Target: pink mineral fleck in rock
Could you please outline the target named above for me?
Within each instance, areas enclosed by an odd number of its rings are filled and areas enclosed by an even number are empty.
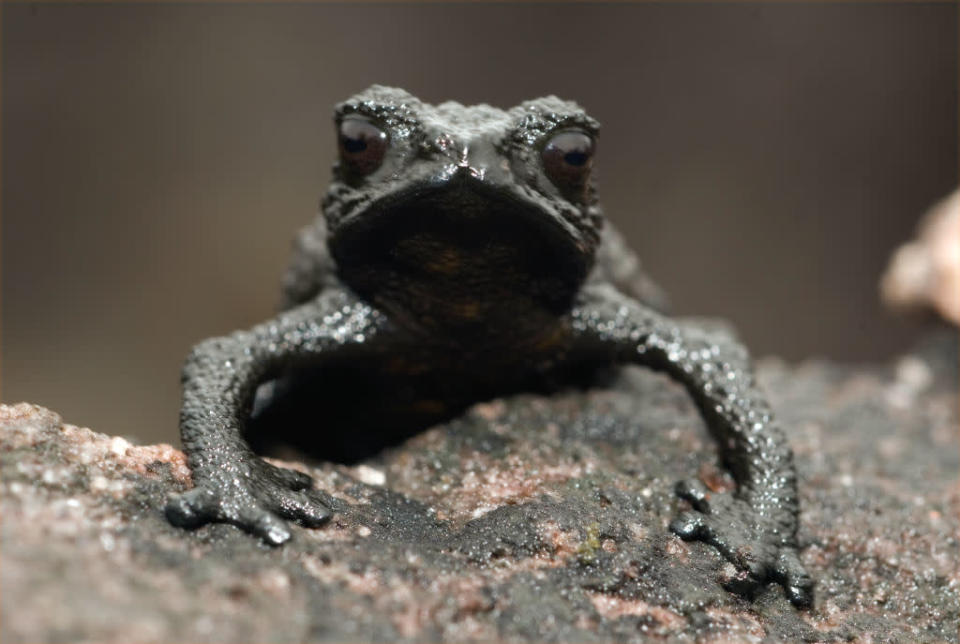
[[[625,616],[649,616],[655,619],[662,625],[672,629],[682,628],[686,622],[682,616],[670,610],[650,604],[641,600],[630,600],[611,595],[595,593],[591,597],[591,601],[599,614],[608,619],[615,619]]]

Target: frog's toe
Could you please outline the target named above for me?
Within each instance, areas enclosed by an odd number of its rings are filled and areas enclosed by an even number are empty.
[[[782,548],[779,553],[776,568],[776,576],[783,586],[789,600],[798,607],[810,607],[813,602],[813,579],[806,571],[799,559],[797,551],[792,548]]]
[[[312,494],[289,490],[274,490],[273,495],[278,514],[286,518],[295,520],[307,527],[317,527],[326,523],[332,517],[332,511],[321,501]]]
[[[686,511],[681,513],[670,522],[670,530],[685,540],[693,540],[705,537],[706,524],[704,520],[704,515],[698,512],[692,511]]]
[[[311,492],[291,490],[273,476],[257,476],[242,479],[216,478],[200,481],[192,490],[171,498],[165,509],[166,516],[172,524],[186,528],[195,528],[207,523],[216,522],[229,523],[259,537],[271,545],[281,545],[293,537],[285,519],[293,519],[308,527],[316,527],[328,521],[332,512]]]
[[[727,492],[710,492],[699,480],[681,481],[677,486],[678,495],[692,504],[694,509],[680,514],[671,524],[671,530],[685,540],[700,540],[712,545],[729,561],[755,578],[762,580],[769,577],[774,568],[779,547],[775,536],[767,533],[757,521],[757,515],[746,502]]]
[[[812,600],[813,581],[802,566],[794,547],[783,544],[775,526],[766,524],[746,501],[726,492],[711,492],[699,481],[683,481],[676,486],[678,495],[692,504],[694,509],[682,512],[670,523],[670,530],[685,540],[699,540],[711,545],[741,572],[726,584],[730,590],[749,596],[769,581],[782,583],[789,600],[797,606],[808,606]]]
[[[254,503],[249,503],[237,508],[237,516],[228,518],[225,520],[259,537],[268,544],[274,546],[279,546],[291,539],[292,534],[285,521],[274,513]]]
[[[680,514],[670,523],[670,530],[685,540],[697,540],[710,544],[719,551],[722,556],[740,569],[759,579],[763,579],[767,577],[773,561],[774,549],[737,531],[737,519],[704,514],[697,511],[687,511]]]
[[[201,484],[186,492],[170,499],[165,508],[165,514],[172,524],[186,528],[195,528],[210,522],[220,522],[233,524],[261,538],[271,545],[280,545],[291,538],[291,534],[283,519],[245,490],[237,488],[233,485],[214,486]]]
[[[696,479],[687,479],[677,483],[676,490],[677,495],[688,501],[700,512],[709,512],[709,504],[710,492],[700,480]]]
[[[185,528],[193,528],[209,521],[216,513],[216,509],[218,505],[216,495],[206,487],[196,487],[188,491],[170,498],[165,507],[165,514],[171,524]]]
[[[738,534],[731,529],[729,518],[720,519],[716,516],[705,514],[699,511],[692,510],[680,513],[670,524],[670,530],[686,541],[701,541],[712,546],[739,571],[736,575],[725,580],[724,585],[727,589],[745,596],[751,596],[768,579],[773,549]]]

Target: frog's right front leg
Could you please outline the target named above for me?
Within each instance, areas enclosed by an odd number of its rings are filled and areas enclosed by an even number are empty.
[[[291,532],[283,519],[294,519],[308,526],[317,526],[329,519],[331,512],[310,490],[310,476],[270,465],[253,453],[241,434],[258,384],[297,365],[319,362],[330,356],[383,349],[387,327],[386,317],[348,292],[332,288],[306,303],[253,328],[199,343],[192,351],[182,371],[183,403],[180,422],[182,441],[193,476],[194,489],[169,500],[165,514],[174,525],[193,527],[210,522],[232,523],[276,546],[290,539]]]

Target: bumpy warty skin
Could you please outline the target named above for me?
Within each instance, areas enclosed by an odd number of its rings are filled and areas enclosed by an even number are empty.
[[[678,483],[677,492],[693,506],[670,525],[680,537],[710,542],[742,572],[734,589],[748,594],[767,581],[779,581],[794,604],[803,605],[811,601],[812,582],[797,559],[797,485],[790,447],[753,379],[747,351],[728,333],[677,323],[660,312],[665,299],[615,231],[604,221],[591,168],[599,125],[576,104],[548,96],[508,109],[450,103],[430,106],[400,89],[374,86],[336,106],[340,156],[318,220],[298,235],[294,260],[284,280],[284,313],[251,329],[197,344],[184,366],[181,433],[196,487],[169,502],[166,515],[176,524],[190,527],[213,521],[232,523],[278,545],[293,535],[284,518],[319,527],[331,514],[306,475],[271,466],[255,455],[242,435],[258,384],[319,365],[358,364],[389,391],[405,391],[390,401],[391,409],[436,410],[417,417],[422,424],[482,399],[527,389],[562,386],[574,374],[620,364],[638,364],[664,372],[685,386],[704,416],[739,487],[735,493],[713,492],[697,479]]]

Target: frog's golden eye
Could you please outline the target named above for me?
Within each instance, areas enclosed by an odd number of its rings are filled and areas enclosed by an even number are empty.
[[[559,187],[563,189],[583,188],[590,173],[596,147],[594,139],[584,132],[571,130],[557,133],[547,142],[542,151],[542,159],[544,168],[552,181]]]
[[[387,134],[368,119],[361,116],[347,116],[339,123],[338,142],[340,158],[349,170],[360,175],[367,175],[377,169],[381,164],[385,155],[388,144]]]

